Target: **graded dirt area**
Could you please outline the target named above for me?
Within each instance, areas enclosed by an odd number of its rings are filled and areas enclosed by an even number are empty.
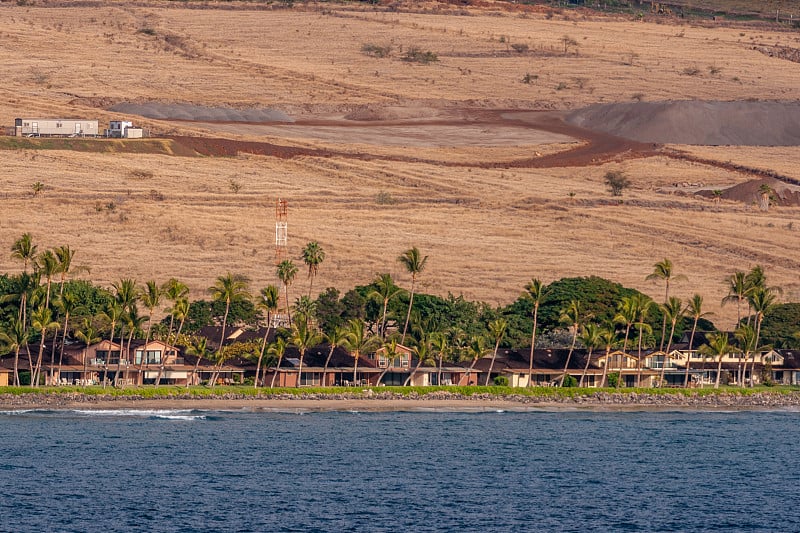
[[[15,117],[80,117],[130,120],[172,141],[157,153],[135,153],[135,147],[100,152],[22,148],[0,151],[0,245],[7,250],[20,234],[30,231],[40,248],[68,244],[79,251],[75,261],[91,267],[90,278],[103,284],[125,277],[162,280],[175,276],[189,283],[193,297],[202,297],[214,278],[228,271],[246,273],[257,287],[274,282],[274,201],[279,197],[289,200],[289,254],[296,259],[307,240],[317,239],[328,253],[314,286],[352,287],[388,270],[404,286],[410,282],[395,258],[413,244],[431,256],[419,288],[445,296],[449,292],[501,305],[512,301],[532,275],[548,281],[565,276],[600,275],[660,297],[662,287],[644,280],[655,262],[667,256],[688,280],[673,287],[682,299],[701,292],[721,327],[729,327],[736,309],[720,306],[727,274],[762,263],[771,283],[784,287],[783,300],[800,300],[797,209],[788,200],[763,212],[745,197],[723,196],[718,203],[695,192],[748,189],[765,179],[800,180],[796,148],[695,146],[684,136],[664,146],[565,123],[563,116],[591,105],[684,101],[764,102],[797,98],[800,74],[795,62],[765,53],[764,48],[799,49],[798,32],[766,23],[721,23],[646,16],[642,18],[487,1],[467,6],[444,2],[346,3],[295,3],[293,8],[277,9],[277,4],[153,2],[80,6],[42,1],[30,6],[5,6],[1,11],[0,57],[6,74],[0,93],[0,125],[11,126]],[[603,182],[607,171],[623,171],[632,182],[621,197],[612,197]],[[404,60],[410,48],[434,53],[438,60],[427,64]],[[7,254],[0,254],[0,272],[21,269]],[[292,290],[298,295],[308,289],[302,275]],[[46,188],[34,198],[31,185],[39,180]],[[383,58],[364,50],[386,49]]]

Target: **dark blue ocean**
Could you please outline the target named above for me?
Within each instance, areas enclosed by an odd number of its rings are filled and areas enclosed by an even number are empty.
[[[800,413],[795,411],[737,412],[630,412],[552,411],[510,412],[310,412],[124,411],[35,411],[0,414],[0,531],[18,532],[203,531],[247,532],[276,531],[644,531],[800,531]]]

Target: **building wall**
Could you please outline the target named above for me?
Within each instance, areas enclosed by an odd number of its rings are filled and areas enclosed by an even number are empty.
[[[78,134],[88,136],[98,136],[99,128],[97,120],[72,119],[23,119],[15,119],[15,133],[19,136],[35,135],[50,136],[70,136]]]
[[[8,386],[9,384],[9,379],[10,373],[6,372],[0,372],[0,386]]]

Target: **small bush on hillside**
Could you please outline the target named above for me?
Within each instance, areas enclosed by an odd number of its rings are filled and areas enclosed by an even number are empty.
[[[410,47],[404,55],[403,60],[409,62],[424,64],[428,64],[438,61],[438,55],[431,51],[423,51],[416,47]]]
[[[701,71],[700,70],[699,68],[695,66],[690,66],[692,67],[687,67],[683,69],[682,74],[689,76],[695,76],[699,75]]]
[[[388,192],[384,191],[380,191],[376,196],[375,200],[378,205],[393,205],[397,203],[396,199]]]
[[[147,27],[138,30],[137,33],[138,33],[150,36],[154,36],[157,34],[156,33],[155,29]]]
[[[530,84],[535,80],[537,80],[539,76],[535,74],[526,73],[522,80],[522,82],[526,84]]]
[[[529,49],[529,45],[524,43],[515,43],[511,45],[511,47],[515,52],[520,53],[524,53],[528,51]]]
[[[604,177],[604,181],[613,196],[622,196],[623,191],[631,185],[631,181],[627,178],[623,172],[619,171],[608,171]]]
[[[384,58],[389,56],[391,52],[391,45],[385,45],[383,46],[370,43],[366,43],[362,45],[361,51],[367,55],[372,56],[370,57]]]

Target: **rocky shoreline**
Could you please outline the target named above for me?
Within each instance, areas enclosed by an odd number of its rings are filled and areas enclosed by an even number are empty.
[[[177,406],[184,408],[253,408],[286,407],[312,407],[322,409],[351,408],[355,405],[368,409],[374,408],[402,410],[411,407],[447,406],[464,408],[505,406],[512,407],[552,407],[621,408],[634,407],[657,408],[765,408],[800,407],[800,392],[777,393],[763,392],[740,394],[731,392],[711,393],[663,393],[659,394],[630,392],[620,393],[599,392],[573,395],[495,395],[486,393],[467,395],[445,391],[436,391],[425,394],[411,393],[406,395],[385,391],[366,390],[362,392],[324,394],[320,393],[294,394],[285,393],[253,395],[234,393],[224,393],[212,396],[195,395],[190,393],[159,396],[69,393],[0,394],[0,408],[11,409],[32,408],[55,409],[111,407],[128,408],[173,408]]]

